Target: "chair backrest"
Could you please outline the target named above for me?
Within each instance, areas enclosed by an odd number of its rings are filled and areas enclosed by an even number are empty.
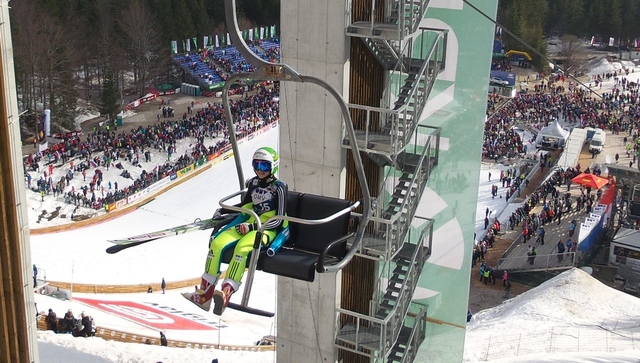
[[[303,193],[292,191],[288,191],[287,198],[287,215],[296,217],[297,215],[298,217],[298,208],[299,200]]]
[[[334,220],[324,224],[314,225],[296,224],[296,232],[290,240],[294,247],[310,251],[321,252],[331,242],[347,234],[350,217],[350,213],[346,213]],[[299,197],[298,209],[297,213],[299,218],[308,219],[319,219],[324,218],[341,210],[348,207],[351,203],[347,200],[310,194],[305,194]],[[340,245],[331,250],[331,255],[343,256],[346,252],[346,240]]]

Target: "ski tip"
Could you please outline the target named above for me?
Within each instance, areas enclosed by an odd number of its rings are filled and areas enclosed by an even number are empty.
[[[144,242],[135,242],[137,243],[123,244],[117,244],[113,246],[111,246],[106,249],[106,252],[110,254],[114,254],[128,248],[140,245],[141,244],[146,243]]]
[[[115,245],[106,249],[106,252],[109,254],[114,254],[122,250],[123,249],[121,245]]]

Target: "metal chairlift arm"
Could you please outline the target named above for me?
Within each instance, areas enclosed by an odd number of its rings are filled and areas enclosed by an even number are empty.
[[[248,189],[244,188],[246,189],[241,190],[221,199],[219,202],[220,206],[226,209],[238,212],[248,214],[253,217],[254,217],[257,229],[262,232],[262,224],[260,218],[256,212],[251,209],[243,208],[235,205],[227,204],[223,203],[243,193]]]

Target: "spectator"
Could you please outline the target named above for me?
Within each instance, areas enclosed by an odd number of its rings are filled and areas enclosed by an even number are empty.
[[[574,243],[573,242],[571,239],[572,238],[569,238],[566,243],[566,250],[567,254],[571,253],[573,246]]]
[[[565,247],[562,241],[560,240],[557,245],[557,253],[558,263],[561,263],[563,260],[563,256],[565,251]]]
[[[81,317],[81,328],[79,334],[80,336],[85,337],[91,337],[92,335],[92,318],[84,312],[82,312]]]
[[[38,270],[35,264],[33,264],[33,287],[36,288],[37,286],[37,280]]]
[[[149,285],[147,292],[148,293],[153,293],[153,291],[151,285]]]
[[[90,334],[93,338],[96,335],[97,327],[95,320],[94,321],[93,317],[90,317],[91,327],[91,332]]]
[[[541,245],[544,245],[544,238],[546,233],[544,228],[541,225],[538,230],[538,238],[537,238],[541,243]]]
[[[168,346],[168,345],[167,339],[165,335],[161,330],[160,332],[160,338],[161,346]]]
[[[575,231],[576,227],[576,221],[574,220],[572,220],[569,225],[568,227],[569,229],[568,233],[570,238],[571,237],[572,237]]]
[[[47,315],[45,319],[47,326],[47,330],[51,330],[55,333],[59,333],[57,327],[58,321],[56,313],[50,308]]]
[[[77,320],[73,315],[73,313],[71,309],[70,308],[64,316],[64,325],[65,333],[70,334],[72,334]]]
[[[511,284],[509,280],[505,280],[507,281],[504,284],[504,288],[505,294],[503,295],[503,299],[507,299],[511,296],[510,295]]]
[[[527,254],[528,258],[528,262],[530,265],[534,265],[535,255],[536,257],[537,253],[535,246],[528,246],[528,250]]]
[[[165,280],[163,277],[161,283],[162,294],[165,294],[166,284]]]

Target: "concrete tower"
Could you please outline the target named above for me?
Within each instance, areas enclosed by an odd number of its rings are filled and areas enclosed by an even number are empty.
[[[342,93],[349,106],[371,195],[377,200],[373,217],[357,255],[340,273],[318,274],[313,284],[282,277],[278,279],[277,361],[295,362],[302,357],[311,362],[347,362],[428,361],[461,362],[468,295],[471,251],[473,247],[473,219],[468,211],[475,211],[485,110],[494,26],[461,0],[349,0],[281,0],[281,60],[302,74],[321,78]],[[354,165],[347,151],[353,146],[344,137],[340,110],[325,90],[309,83],[281,82],[280,176],[295,190],[355,200],[360,198]],[[471,1],[482,11],[495,17],[498,1]],[[447,181],[457,171],[467,182],[453,193]]]

